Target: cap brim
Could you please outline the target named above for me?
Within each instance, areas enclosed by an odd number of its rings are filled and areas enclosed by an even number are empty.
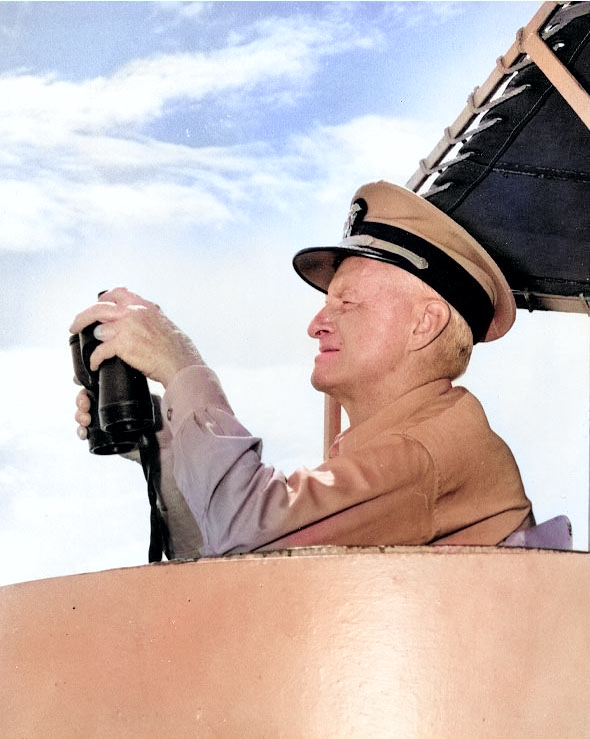
[[[298,275],[306,282],[322,292],[327,293],[329,285],[336,271],[344,259],[351,256],[357,256],[376,260],[402,267],[415,256],[414,255],[404,256],[399,253],[394,253],[389,249],[382,249],[377,246],[373,247],[354,243],[354,237],[342,241],[338,246],[310,247],[299,251],[293,258],[293,266]],[[377,239],[370,239],[371,243],[376,245],[380,243]]]
[[[329,284],[332,279],[341,260],[338,257],[337,250],[328,247],[318,248],[319,249],[312,248],[301,250],[293,257],[293,266],[298,275],[306,282],[313,287],[327,294]]]

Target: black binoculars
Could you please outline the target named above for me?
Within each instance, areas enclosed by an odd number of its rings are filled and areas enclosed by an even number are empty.
[[[101,343],[93,334],[98,322],[86,327],[82,332],[70,336],[69,341],[72,353],[75,377],[87,390],[91,405],[90,411],[91,422],[87,429],[90,452],[99,455],[118,454],[130,452],[137,447],[143,435],[156,431],[155,409],[145,376],[117,357],[103,361],[97,371],[90,371],[90,357],[95,348]]]

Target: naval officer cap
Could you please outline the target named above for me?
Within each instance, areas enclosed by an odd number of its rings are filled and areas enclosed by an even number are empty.
[[[496,263],[480,244],[463,228],[435,206],[412,191],[384,181],[363,185],[353,197],[342,240],[335,246],[305,248],[298,252],[293,259],[295,270],[307,283],[326,293],[331,280],[342,261],[349,256],[360,256],[392,264],[413,274],[435,290],[461,314],[471,328],[475,343],[500,338],[509,330],[515,320],[516,306],[510,287]]]

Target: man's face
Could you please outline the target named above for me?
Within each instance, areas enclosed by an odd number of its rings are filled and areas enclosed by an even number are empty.
[[[319,353],[316,357],[311,380],[314,387],[332,395],[346,407],[346,400],[357,401],[365,395],[387,391],[387,385],[395,381],[396,373],[405,355],[416,306],[406,274],[397,267],[363,257],[349,257],[344,260],[331,281],[325,305],[309,325],[308,332],[311,337],[319,339]]]

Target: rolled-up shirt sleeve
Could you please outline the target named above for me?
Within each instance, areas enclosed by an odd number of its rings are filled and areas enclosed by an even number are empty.
[[[215,373],[206,366],[192,366],[179,371],[169,386],[163,398],[163,411],[173,437],[174,477],[200,527],[203,538],[202,555],[209,556],[232,552],[249,551],[263,544],[275,535],[275,529],[279,522],[278,508],[287,503],[287,482],[283,475],[261,461],[262,442],[260,438],[252,436],[235,417]]]

